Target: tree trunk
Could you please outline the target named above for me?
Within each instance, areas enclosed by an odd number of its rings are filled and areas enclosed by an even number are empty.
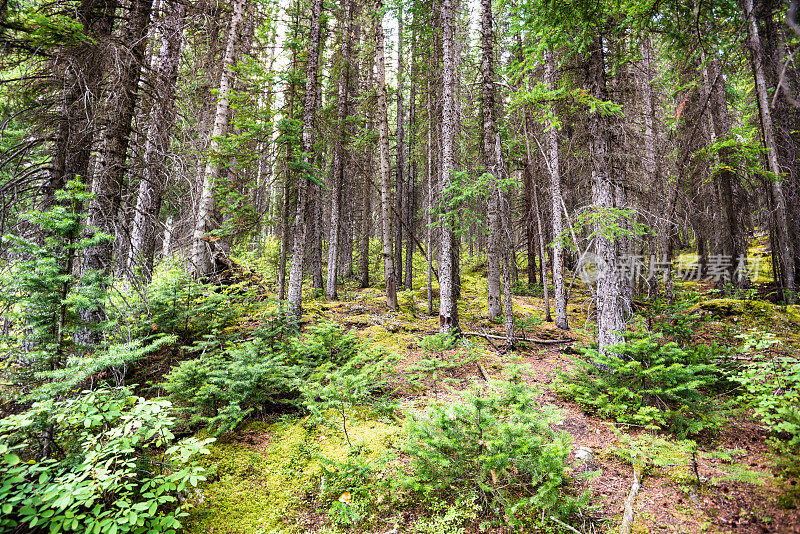
[[[286,269],[290,245],[290,202],[292,171],[295,155],[295,149],[294,136],[286,129],[285,152],[283,159],[283,176],[281,214],[279,219],[281,231],[280,254],[277,277],[277,281],[279,289],[279,301],[283,302],[286,297],[287,291]],[[285,115],[287,115],[291,123],[295,117],[295,97],[296,91],[295,76],[290,76],[286,84],[286,91],[288,95]],[[292,47],[292,54],[291,72],[295,73],[297,69],[297,47]],[[297,40],[299,29],[299,23],[295,20],[293,24],[292,34],[292,40]]]
[[[384,41],[382,20],[383,0],[376,0],[375,10],[377,14],[375,19],[377,96],[378,105],[377,114],[379,138],[379,149],[381,180],[381,215],[383,250],[383,258],[387,306],[393,310],[398,309],[394,263],[392,251],[393,247],[391,228],[392,217],[391,212],[391,188],[390,179],[388,125],[385,76]]]
[[[439,191],[443,194],[448,189],[452,173],[455,169],[454,146],[458,115],[455,108],[456,88],[456,75],[455,71],[456,51],[454,40],[455,26],[455,11],[452,0],[441,0],[442,46],[442,73],[443,77],[442,90],[441,151],[440,164]],[[454,230],[444,225],[441,229],[439,271],[440,300],[439,327],[441,332],[457,332],[459,328],[459,320],[457,304],[458,292],[455,282],[458,269],[457,252],[454,248]]]
[[[558,131],[552,118],[547,134],[547,161],[550,174],[551,209],[553,235],[554,239],[552,249],[555,325],[559,328],[565,330],[569,329],[566,311],[566,298],[565,283],[563,273],[563,246],[560,239],[562,231],[562,204],[560,168],[558,149]],[[554,91],[557,87],[555,68],[555,59],[553,51],[547,51],[545,59],[545,83]],[[551,113],[555,115],[555,109],[551,109]]]
[[[396,169],[396,197],[397,224],[395,234],[396,261],[395,268],[398,288],[403,286],[403,235],[406,231],[400,219],[404,216],[404,204],[406,204],[406,164],[407,160],[405,138],[404,92],[403,63],[403,3],[398,2],[398,42],[397,75],[398,84],[397,95],[397,146]]]
[[[111,69],[115,74],[109,98],[104,111],[105,122],[100,139],[97,168],[92,181],[92,192],[95,196],[88,205],[87,226],[91,232],[98,231],[111,236],[116,234],[116,221],[122,199],[125,165],[132,121],[138,95],[140,74],[142,70],[152,3],[151,0],[134,0],[130,6],[130,11],[120,47],[115,51],[118,55]],[[113,241],[109,240],[87,248],[84,252],[82,272],[98,271],[107,276],[113,276]],[[104,320],[105,311],[97,307],[81,312],[82,319],[90,324]],[[90,343],[100,341],[93,338]]]
[[[373,152],[371,142],[366,153],[366,164],[363,178],[362,199],[362,213],[360,243],[360,287],[365,288],[369,287],[369,267],[370,239],[372,227],[372,208],[371,203],[374,186],[373,179]],[[363,90],[369,90],[374,84],[374,74],[375,58],[371,57],[367,64],[369,65],[365,84]],[[370,107],[367,111],[366,130],[370,132],[375,130],[373,109]]]
[[[615,246],[611,238],[603,234],[605,230],[600,221],[596,226],[596,253],[605,267],[598,266],[597,292],[596,299],[598,334],[598,344],[601,351],[622,341],[622,336],[625,326],[620,305],[622,297],[617,277]],[[608,121],[598,110],[589,115],[589,133],[591,138],[592,176],[592,196],[594,207],[600,211],[614,209],[614,186],[610,172],[608,161],[610,150]],[[607,101],[604,49],[603,38],[595,38],[588,60],[588,78],[591,96],[600,101]]]
[[[211,238],[207,234],[213,229],[215,208],[214,185],[219,178],[221,165],[218,158],[221,147],[221,138],[227,134],[229,122],[230,93],[234,75],[233,68],[237,60],[237,50],[241,26],[243,22],[246,0],[235,0],[233,4],[221,74],[214,123],[210,136],[209,159],[205,166],[192,242],[191,267],[196,277],[204,277],[215,273]]]
[[[433,106],[434,91],[429,78],[427,90],[427,110],[428,116],[427,139],[426,148],[427,152],[426,173],[427,194],[426,227],[426,249],[427,253],[426,264],[426,292],[428,316],[434,315],[432,281],[433,263],[433,210],[436,204],[435,193],[436,188],[434,181],[436,178],[434,161],[435,155],[433,136],[434,126],[434,104]]]
[[[416,150],[413,150],[416,138],[415,131],[417,121],[416,82],[415,76],[417,72],[415,67],[418,54],[417,47],[417,19],[415,13],[412,19],[412,41],[411,45],[412,53],[410,73],[409,126],[409,138],[405,154],[408,159],[408,167],[409,171],[406,190],[406,206],[405,213],[407,229],[406,236],[405,272],[404,279],[406,290],[413,290],[413,265],[415,220],[415,209],[417,170],[417,163]]]
[[[337,135],[335,139],[331,199],[331,209],[328,247],[328,259],[326,287],[326,295],[329,300],[338,300],[337,283],[337,275],[339,271],[341,206],[345,164],[348,156],[346,151],[349,129],[346,123],[348,109],[349,91],[351,83],[351,70],[353,42],[353,0],[343,0],[342,9],[344,14],[340,32],[342,41],[340,53],[340,70],[337,91]]]
[[[169,0],[166,5],[161,23],[161,45],[153,90],[155,94],[151,108],[144,152],[144,166],[139,184],[131,238],[131,243],[126,274],[129,278],[138,267],[145,283],[150,282],[153,266],[156,234],[158,230],[158,218],[162,200],[162,191],[168,176],[166,161],[169,148],[170,132],[174,123],[174,109],[178,69],[182,44],[185,5],[178,0]]]
[[[537,282],[536,267],[536,248],[535,229],[533,209],[533,166],[526,156],[523,166],[523,185],[524,215],[523,219],[525,227],[527,266],[526,272],[528,285],[533,287]]]
[[[545,237],[542,226],[542,218],[538,196],[537,185],[533,182],[532,194],[537,225],[538,239],[540,251],[541,278],[542,282],[545,314],[545,322],[552,322],[550,310],[550,302],[548,285],[546,273],[547,265],[546,256],[544,247]],[[526,109],[523,119],[523,131],[525,140],[526,156],[527,166],[533,168],[533,161],[531,152],[528,128],[528,118]],[[555,271],[553,274],[555,280]]]
[[[481,0],[482,91],[482,149],[486,173],[491,174],[488,190],[488,203],[487,207],[489,227],[487,255],[487,280],[488,284],[487,301],[488,319],[497,320],[502,312],[501,293],[502,287],[501,265],[507,258],[501,259],[501,241],[506,237],[501,224],[501,216],[503,209],[503,187],[501,183],[503,176],[502,159],[495,145],[499,143],[495,126],[494,71],[493,67],[494,42],[492,4],[491,0]],[[509,345],[513,345],[513,329],[509,341]]]
[[[57,203],[55,192],[64,188],[69,181],[79,177],[86,184],[89,179],[89,164],[95,126],[92,120],[95,116],[96,98],[104,70],[104,54],[108,39],[112,31],[117,4],[117,0],[82,0],[77,10],[76,18],[91,41],[68,48],[62,55],[55,58],[53,64],[54,78],[65,87],[59,98],[60,113],[55,131],[48,176],[43,188],[44,210]]]
[[[778,161],[778,151],[774,137],[774,131],[768,96],[763,64],[762,51],[757,22],[753,9],[753,0],[744,0],[744,12],[748,25],[748,38],[756,89],[757,99],[764,143],[767,150],[767,159],[770,172],[774,175],[770,181],[774,207],[775,234],[778,247],[777,251],[773,250],[773,254],[778,253],[782,274],[781,287],[785,292],[784,298],[791,302],[795,300],[794,252],[790,238],[785,199],[781,179],[781,171]]]
[[[297,208],[294,226],[294,242],[288,288],[288,316],[291,321],[299,322],[302,315],[302,295],[303,273],[306,243],[309,229],[310,217],[308,201],[310,177],[306,175],[315,166],[313,121],[316,115],[319,54],[321,46],[321,22],[322,0],[313,0],[305,85],[303,116],[302,143],[303,157],[307,169],[300,177],[297,189]]]

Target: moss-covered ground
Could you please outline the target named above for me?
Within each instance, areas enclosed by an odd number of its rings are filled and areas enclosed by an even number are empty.
[[[766,432],[746,411],[730,411],[721,432],[701,437],[690,448],[667,435],[602,420],[555,396],[549,389],[558,371],[571,368],[575,345],[592,341],[594,326],[590,292],[578,279],[573,286],[568,307],[570,331],[564,332],[543,321],[544,303],[540,289],[513,298],[515,317],[529,338],[572,341],[564,344],[521,344],[516,353],[505,353],[499,344],[473,335],[465,345],[436,354],[424,351],[425,339],[437,331],[438,318],[427,314],[424,263],[416,257],[413,291],[400,291],[400,310],[388,311],[379,279],[370,288],[359,289],[353,280],[344,280],[338,303],[306,296],[303,319],[307,324],[330,320],[356,332],[363,340],[399,356],[392,393],[397,403],[392,415],[354,407],[348,414],[349,441],[371,460],[393,457],[402,470],[403,460],[397,444],[403,439],[403,420],[409,410],[447,399],[455,392],[486,378],[507,378],[522,367],[525,381],[538,391],[542,403],[557,404],[566,414],[559,428],[571,434],[575,450],[585,447],[593,451],[587,467],[571,456],[572,469],[594,469],[599,474],[581,485],[592,492],[593,510],[587,513],[583,532],[617,531],[623,503],[632,483],[631,451],[644,456],[647,466],[637,504],[634,532],[795,532],[798,527],[797,512],[783,496],[786,490],[777,483],[778,468]],[[207,460],[209,479],[190,500],[193,504],[187,523],[188,533],[407,532],[470,532],[447,522],[447,507],[415,508],[413,502],[393,509],[391,494],[369,496],[381,506],[378,524],[344,526],[331,520],[328,502],[321,501],[326,461],[345,461],[352,448],[336,423],[327,424],[302,415],[284,415],[267,422],[251,422],[218,440]],[[774,333],[779,343],[773,350],[792,353],[800,348],[800,306],[780,306],[745,294],[743,298],[723,298],[704,282],[678,283],[675,292],[699,295],[683,312],[692,343],[717,343],[736,348],[742,334]],[[502,335],[502,326],[486,319],[486,283],[484,266],[464,260],[459,311],[464,331]],[[418,362],[433,357],[454,363],[436,377],[419,371]],[[760,250],[751,250],[751,256],[762,258],[759,282],[771,275]],[[631,321],[632,327],[646,328],[648,319],[637,315]],[[434,280],[434,310],[438,305],[438,288]]]

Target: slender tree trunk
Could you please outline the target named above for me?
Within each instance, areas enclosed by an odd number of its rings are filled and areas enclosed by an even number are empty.
[[[314,299],[324,294],[324,284],[322,270],[322,235],[324,231],[322,217],[322,197],[320,185],[315,184],[310,189],[312,194],[310,198],[311,202],[310,207],[311,214],[313,219],[311,224],[313,230],[311,248],[311,267],[312,283]]]
[[[111,91],[105,110],[105,123],[100,138],[97,167],[92,182],[92,192],[94,196],[88,207],[87,225],[90,231],[98,231],[111,236],[116,235],[116,221],[122,199],[126,157],[131,130],[131,125],[138,95],[140,73],[143,67],[152,2],[148,0],[134,0],[130,5],[130,13],[112,69],[115,74]],[[89,247],[85,250],[81,269],[84,274],[94,270],[108,276],[113,276],[113,241],[109,240]],[[88,323],[96,323],[105,319],[105,311],[98,302],[98,306],[81,311],[81,318]],[[86,343],[96,343],[100,340],[92,335]]]
[[[406,290],[413,290],[413,259],[414,249],[416,186],[417,174],[416,139],[417,107],[416,96],[417,81],[415,77],[418,72],[415,68],[418,55],[417,46],[417,18],[415,13],[412,19],[412,41],[411,45],[412,53],[410,73],[409,124],[409,138],[406,145],[405,154],[408,160],[408,174],[406,192],[406,207],[405,211],[407,228],[406,239],[405,271],[404,280]]]
[[[171,254],[172,237],[175,223],[174,216],[169,216],[165,224],[163,233],[161,254],[162,258],[166,258]]]
[[[456,78],[455,67],[456,59],[455,36],[455,9],[452,0],[441,0],[442,44],[442,73],[443,77],[442,92],[441,147],[439,189],[443,194],[448,189],[452,173],[455,169],[454,147],[457,124],[456,103]],[[457,252],[454,248],[454,230],[444,225],[441,229],[439,271],[440,300],[439,327],[441,332],[456,332],[460,329],[457,303],[458,291],[455,282],[458,269]]]
[[[314,298],[324,295],[324,283],[322,271],[323,228],[322,212],[323,200],[322,186],[318,183],[311,183],[308,189],[309,207],[312,218],[311,226],[312,230],[311,255],[311,267],[312,283]],[[315,148],[315,169],[321,170],[325,165],[323,152]],[[317,83],[315,94],[316,98],[315,109],[322,109],[322,83]],[[320,55],[324,45],[325,37],[321,35],[321,42]],[[321,27],[321,33],[326,29]],[[331,170],[333,162],[331,157]]]
[[[555,321],[555,325],[559,328],[565,330],[569,328],[566,311],[566,300],[565,283],[563,273],[563,247],[560,240],[562,229],[562,205],[563,201],[561,191],[560,164],[558,150],[558,131],[555,124],[551,122],[547,135],[547,157],[550,174],[550,183],[553,237],[554,237],[552,252]],[[545,61],[545,83],[554,91],[557,86],[555,67],[555,59],[553,51],[547,51]],[[551,113],[555,113],[555,109],[551,109]]]
[[[283,158],[283,173],[282,196],[280,223],[281,234],[280,249],[280,256],[277,275],[279,291],[279,301],[283,302],[286,297],[287,290],[286,269],[290,244],[290,202],[292,171],[295,147],[292,136],[288,135],[285,144],[285,154]],[[295,117],[295,98],[296,88],[294,80],[295,76],[291,76],[286,85],[286,92],[288,96],[288,101],[286,107],[286,113],[291,122]],[[297,71],[297,49],[292,46],[292,73]],[[297,39],[299,23],[295,21],[293,25],[293,40]]]
[[[596,299],[598,334],[598,344],[601,351],[622,341],[622,336],[625,326],[620,305],[622,297],[617,277],[615,246],[611,238],[604,234],[605,229],[600,221],[596,226],[596,252],[604,267],[598,266],[597,293]],[[608,163],[610,145],[607,119],[597,110],[589,115],[589,132],[592,139],[591,149],[592,163],[592,196],[594,207],[599,210],[614,209],[614,186]],[[595,98],[602,101],[608,100],[606,90],[605,63],[602,38],[597,38],[592,45],[592,49],[589,54],[588,72],[590,89],[590,94]]]
[[[174,123],[174,109],[178,69],[183,38],[183,25],[185,18],[185,6],[180,0],[167,0],[161,23],[161,46],[153,90],[155,94],[150,113],[144,152],[144,166],[139,184],[131,237],[131,244],[128,260],[127,276],[132,276],[137,267],[141,268],[141,275],[146,284],[151,279],[154,259],[155,240],[158,229],[158,218],[162,200],[162,192],[168,176],[166,158],[169,151],[170,132]]]
[[[284,182],[282,186],[281,201],[281,218],[280,229],[281,227],[279,262],[277,276],[277,283],[279,290],[279,302],[285,300],[286,296],[286,268],[289,244],[289,201],[290,189],[288,179],[288,169],[284,176]]]
[[[237,60],[237,49],[244,15],[246,0],[234,0],[221,74],[214,122],[210,137],[209,158],[205,167],[192,242],[191,268],[197,277],[203,277],[213,274],[214,270],[212,243],[207,234],[213,229],[215,208],[214,187],[220,175],[221,164],[218,158],[221,147],[221,138],[227,134],[230,116],[229,109],[230,105],[229,98],[234,75],[233,68]]]
[[[311,216],[308,202],[310,177],[305,175],[308,170],[300,178],[297,189],[297,209],[294,226],[294,242],[288,288],[288,314],[291,321],[299,322],[302,315],[302,292],[305,251]],[[305,86],[302,139],[303,157],[309,170],[315,165],[313,127],[313,122],[316,115],[318,72],[318,66],[321,43],[321,24],[322,0],[313,0]]]
[[[375,21],[377,94],[378,106],[377,114],[379,138],[380,169],[381,175],[381,209],[383,248],[383,257],[387,306],[393,310],[398,308],[397,298],[395,272],[394,268],[391,226],[392,219],[391,210],[391,188],[390,179],[388,125],[385,76],[384,41],[382,19],[383,4],[382,0],[377,0],[375,5],[376,17]]]
[[[745,241],[739,238],[734,203],[733,184],[736,180],[735,168],[736,164],[731,157],[730,150],[721,149],[714,159],[715,172],[713,184],[717,201],[716,226],[715,232],[718,242],[717,253],[732,260],[730,266],[717,283],[719,289],[724,289],[726,284],[731,283],[740,288],[747,286],[750,279],[745,276],[741,276],[735,271],[740,257],[746,262],[746,251],[737,243]],[[703,79],[706,91],[709,96],[710,106],[708,117],[712,144],[716,144],[719,139],[730,135],[730,127],[727,110],[725,83],[720,67],[715,59],[703,66]]]
[[[744,0],[744,9],[748,27],[748,38],[752,65],[754,73],[756,93],[764,142],[767,152],[767,159],[770,171],[774,176],[770,181],[774,207],[775,232],[782,275],[781,283],[784,290],[786,299],[793,302],[795,298],[794,252],[790,238],[785,196],[783,190],[781,179],[782,174],[778,161],[778,150],[775,142],[773,125],[763,65],[762,50],[757,22],[753,9],[753,0]]]
[[[532,190],[533,199],[537,225],[538,238],[540,250],[541,280],[542,280],[545,316],[545,322],[552,322],[550,310],[550,302],[548,285],[546,273],[547,265],[545,250],[544,248],[545,238],[542,225],[542,219],[537,189],[537,185],[534,182]],[[523,130],[525,141],[527,166],[533,167],[533,163],[527,121],[528,123],[527,110],[523,119]]]
[[[373,168],[373,148],[371,144],[365,154],[366,158],[365,173],[363,177],[362,200],[362,213],[360,243],[360,287],[365,288],[369,287],[369,267],[370,239],[372,227],[372,208],[371,203],[374,186],[372,179],[374,175]],[[373,86],[374,80],[375,57],[370,57],[367,63],[369,66],[365,84],[362,90],[367,90]],[[373,108],[369,107],[367,111],[366,129],[371,132],[375,130]]]
[[[502,181],[504,173],[500,150],[500,141],[495,126],[495,85],[493,64],[494,48],[492,0],[481,0],[481,9],[482,82],[482,99],[483,145],[484,165],[487,173],[491,175],[488,196],[489,241],[487,255],[488,300],[487,305],[489,320],[496,320],[502,312],[501,295],[501,286],[504,285],[503,275],[508,276],[508,255],[500,252],[505,252],[504,238],[508,238],[502,224],[504,207],[503,203],[504,199]],[[513,347],[513,321],[511,329],[507,334],[507,344]],[[505,263],[506,270],[500,266]]]
[[[427,194],[426,227],[426,249],[427,253],[426,264],[426,289],[428,316],[434,315],[432,282],[433,260],[433,235],[432,214],[436,204],[435,195],[435,183],[434,160],[435,154],[433,137],[434,119],[433,90],[429,77],[427,91],[427,111],[428,115],[427,138],[426,148],[427,152],[426,173]]]
[[[648,37],[641,43],[642,67],[639,71],[639,84],[641,92],[643,108],[644,138],[645,157],[643,162],[644,172],[645,183],[658,184],[663,187],[668,184],[662,184],[658,170],[658,155],[656,147],[655,112],[654,98],[651,83],[653,77],[652,58],[652,45]],[[669,233],[667,219],[670,210],[666,210],[663,216],[657,218],[654,227],[656,235],[652,237],[650,247],[652,259],[659,262],[671,261],[666,252],[665,236]],[[653,297],[659,294],[659,285],[657,273],[653,271],[648,279],[648,296]],[[662,199],[658,199],[659,204]]]
[[[406,200],[406,163],[407,159],[405,133],[404,87],[403,56],[403,34],[404,30],[403,19],[403,3],[398,2],[398,42],[397,73],[398,84],[397,95],[397,146],[396,169],[396,197],[397,225],[395,233],[396,262],[395,269],[398,287],[403,287],[403,235],[406,231],[400,220],[404,215]]]
[[[351,70],[353,42],[353,0],[344,0],[342,5],[343,17],[341,35],[342,44],[340,52],[341,70],[337,90],[337,135],[334,148],[334,157],[331,199],[331,210],[328,246],[328,267],[326,285],[326,295],[329,300],[338,300],[337,283],[337,275],[339,271],[340,239],[341,232],[340,227],[342,196],[342,191],[346,161],[348,155],[345,148],[348,142],[349,129],[346,123],[348,109],[349,91],[351,84]]]
[[[526,271],[529,286],[535,285],[537,280],[536,269],[536,240],[533,209],[533,166],[526,156],[523,168],[523,177],[524,219],[526,242],[527,267]],[[524,116],[523,120],[527,120]]]

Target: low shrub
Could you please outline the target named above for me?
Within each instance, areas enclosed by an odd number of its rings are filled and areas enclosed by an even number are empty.
[[[352,333],[335,324],[323,323],[309,328],[307,333],[301,335],[296,331],[287,329],[279,317],[260,329],[253,340],[229,345],[225,350],[204,352],[198,358],[182,362],[169,373],[161,386],[170,396],[190,427],[207,426],[216,434],[231,431],[255,411],[263,411],[275,406],[294,407],[302,405],[300,393],[311,384],[321,387],[325,397],[348,381],[373,388],[375,376],[359,372],[366,365],[376,365],[373,358],[365,356],[367,352],[362,342]],[[339,376],[340,380],[331,380]]]
[[[464,394],[460,402],[432,405],[423,413],[411,415],[407,424],[408,440],[403,449],[412,459],[412,473],[406,482],[412,489],[431,501],[446,501],[473,495],[483,511],[497,522],[520,528],[551,528],[551,517],[568,522],[585,504],[585,497],[572,497],[561,490],[567,481],[564,469],[570,446],[570,435],[549,428],[560,416],[551,408],[536,409],[539,403],[524,384],[496,383],[487,395],[477,390]]]
[[[725,372],[717,366],[680,347],[674,342],[660,344],[661,335],[650,336],[628,336],[627,341],[609,349],[606,355],[593,348],[582,348],[583,358],[573,359],[578,368],[573,372],[560,374],[554,388],[562,397],[576,401],[579,405],[604,417],[626,424],[638,425],[650,429],[664,429],[682,437],[709,429],[716,429],[721,423],[719,416],[719,400],[708,395],[725,377]]]
[[[420,348],[427,352],[433,352],[441,354],[445,351],[455,348],[458,340],[454,333],[449,331],[445,332],[440,332],[424,337],[420,342]]]
[[[734,380],[741,384],[743,390],[740,397],[747,405],[753,408],[755,414],[773,434],[772,445],[782,454],[779,460],[783,477],[787,479],[800,477],[800,417],[800,358],[782,355],[762,358],[751,362],[741,368]],[[773,333],[755,332],[738,336],[746,341],[741,351],[747,354],[764,351],[777,342]],[[789,485],[789,492],[783,497],[784,501],[800,502],[800,490]]]
[[[675,342],[685,348],[691,341],[698,324],[704,321],[703,315],[697,313],[695,307],[700,300],[700,295],[695,292],[685,292],[673,301],[662,297],[654,298],[638,311],[646,319],[649,330],[660,333],[667,339]]]
[[[127,532],[141,534],[148,532],[175,533],[181,526],[180,518],[185,515],[178,494],[204,480],[203,469],[194,463],[193,458],[208,451],[204,448],[211,440],[188,439],[177,441],[171,430],[176,420],[169,415],[170,402],[163,400],[148,400],[130,395],[128,389],[104,389],[91,392],[87,391],[69,400],[37,403],[28,411],[0,420],[0,531],[31,531],[105,533]]]
[[[329,503],[328,515],[336,526],[353,527],[369,516],[375,503],[373,491],[377,482],[376,478],[379,473],[377,466],[368,460],[357,449],[351,449],[350,453],[343,461],[339,461],[323,458],[323,475],[320,496],[323,503]]]

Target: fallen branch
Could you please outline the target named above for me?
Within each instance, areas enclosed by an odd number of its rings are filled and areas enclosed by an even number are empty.
[[[482,330],[482,334],[474,333],[477,335],[482,335],[491,345],[497,352],[503,352],[496,346],[492,340],[492,338],[498,339],[505,340],[505,338],[498,336],[492,336],[486,333],[485,330]],[[464,333],[467,334],[469,333]]]
[[[476,360],[477,368],[478,366],[479,373],[483,380],[488,382],[489,378],[488,374],[480,362]]]
[[[543,344],[551,344],[570,343],[576,341],[572,339],[551,340],[534,338],[517,338],[516,341],[529,342]],[[491,340],[497,340],[506,341],[507,337],[503,336],[492,335],[486,333],[462,331],[461,335],[483,337],[492,344],[493,347],[497,348]]]
[[[634,515],[633,507],[635,500],[640,488],[641,470],[642,472],[641,466],[634,462],[633,484],[630,491],[624,502],[625,507],[622,522],[619,530],[620,534],[630,534],[632,527]]]
[[[551,516],[550,519],[559,525],[577,534],[581,534],[582,533],[573,527],[561,521],[557,518],[555,516]]]

